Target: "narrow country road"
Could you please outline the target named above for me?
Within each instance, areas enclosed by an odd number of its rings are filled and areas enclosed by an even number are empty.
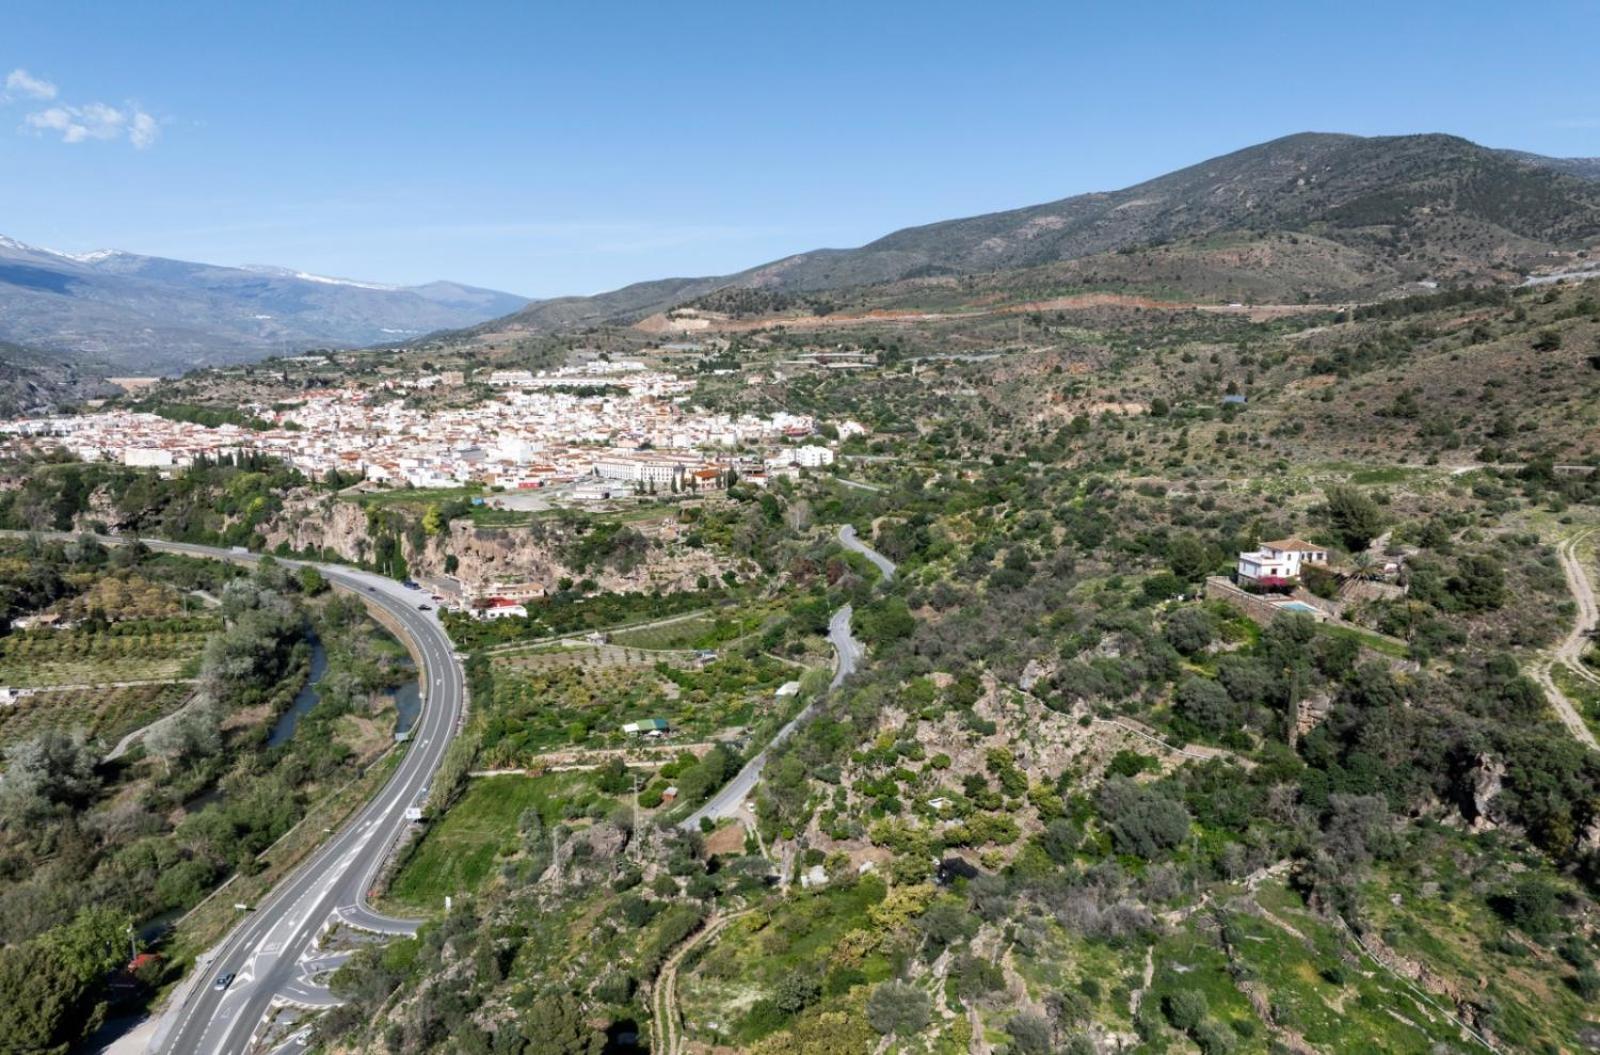
[[[1544,655],[1530,670],[1531,675],[1542,688],[1561,721],[1578,741],[1600,751],[1600,744],[1575,705],[1554,680],[1553,669],[1558,663],[1585,680],[1600,684],[1600,679],[1586,668],[1580,660],[1600,619],[1594,589],[1578,553],[1579,544],[1593,533],[1593,529],[1572,535],[1558,544],[1557,553],[1571,593],[1577,607],[1577,616],[1569,633],[1554,650]]]
[[[779,729],[770,742],[750,760],[726,785],[704,804],[678,824],[682,830],[699,830],[701,819],[708,818],[714,822],[733,815],[754,789],[773,749],[786,741],[800,725],[814,714],[823,699],[819,696]],[[834,689],[857,670],[864,651],[858,640],[853,637],[850,624],[853,608],[847,604],[834,612],[830,620],[828,639],[835,652],[835,672],[828,688]]]
[[[402,759],[381,791],[245,914],[227,938],[195,967],[190,979],[171,996],[149,1050],[158,1055],[240,1055],[254,1048],[263,1019],[276,1003],[288,1000],[308,1006],[337,1003],[307,977],[322,957],[313,944],[326,923],[335,921],[382,934],[412,934],[419,923],[380,916],[367,902],[369,892],[390,850],[407,825],[406,809],[421,802],[459,726],[465,707],[465,673],[435,612],[418,610],[418,594],[385,577],[337,565],[282,559],[289,568],[312,563],[334,587],[355,594],[390,617],[419,655],[424,705]],[[260,554],[145,538],[137,540],[156,551],[249,564],[259,561]],[[104,545],[120,545],[134,540],[98,535]],[[40,532],[41,537],[72,538],[79,536]],[[230,985],[217,986],[222,976],[232,976]]]
[[[838,539],[845,548],[864,556],[882,572],[885,582],[892,581],[897,565],[866,544],[860,541],[853,525],[845,524],[839,528]]]
[[[823,699],[819,696],[780,729],[766,747],[759,752],[714,796],[680,823],[679,827],[685,830],[698,830],[702,819],[709,818],[714,822],[733,815],[754,789],[774,747],[783,744],[802,723],[813,715]],[[851,624],[853,608],[847,603],[835,611],[830,619],[828,639],[835,652],[835,668],[828,690],[833,691],[857,670],[864,656],[863,646],[853,635]],[[842,545],[865,556],[882,571],[886,582],[892,580],[897,565],[859,540],[852,526],[843,525],[837,535]]]

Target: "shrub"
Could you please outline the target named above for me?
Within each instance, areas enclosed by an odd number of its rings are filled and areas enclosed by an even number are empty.
[[[892,979],[877,986],[869,997],[866,1006],[866,1018],[873,1029],[883,1035],[893,1034],[902,1037],[911,1036],[925,1028],[930,1020],[931,1008],[928,996],[919,988]]]
[[[1162,794],[1118,776],[1104,782],[1097,795],[1097,806],[1110,832],[1117,851],[1149,859],[1180,844],[1188,834],[1190,818],[1183,806]]]
[[[1175,1028],[1185,1032],[1195,1029],[1204,1019],[1209,1010],[1208,1002],[1203,992],[1196,990],[1182,990],[1167,995],[1163,1000],[1162,1007],[1168,1021]]]
[[[1174,709],[1179,717],[1208,732],[1220,733],[1237,726],[1239,721],[1238,709],[1226,689],[1216,682],[1202,677],[1190,676],[1181,683],[1175,696]]]
[[[1509,890],[1492,899],[1492,906],[1509,922],[1531,936],[1540,937],[1553,933],[1561,924],[1557,911],[1557,893],[1549,883],[1537,875],[1525,875]]]
[[[1200,608],[1186,607],[1178,610],[1169,617],[1163,630],[1163,637],[1175,650],[1184,655],[1190,656],[1200,653],[1210,645],[1216,636],[1216,621],[1210,613]]]
[[[1190,1033],[1203,1055],[1226,1055],[1234,1049],[1234,1035],[1226,1026],[1214,1020],[1205,1020],[1196,1025]]]

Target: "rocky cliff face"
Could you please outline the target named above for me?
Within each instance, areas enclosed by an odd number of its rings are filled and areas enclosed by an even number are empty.
[[[271,549],[285,543],[295,551],[330,551],[351,562],[362,562],[371,557],[373,552],[365,511],[354,503],[340,501],[330,496],[288,498],[282,513],[263,529],[267,547]]]
[[[593,580],[600,590],[615,592],[669,592],[695,589],[702,576],[715,581],[730,567],[742,576],[756,569],[712,551],[688,547],[681,542],[677,526],[669,516],[630,525],[647,543],[636,562],[575,568],[567,557],[574,530],[549,521],[539,534],[525,527],[481,527],[466,519],[457,519],[436,536],[426,537],[417,532],[401,532],[398,540],[412,574],[444,577],[450,556],[456,561],[452,574],[474,593],[492,583],[538,583],[553,591],[560,579]],[[269,550],[283,542],[296,551],[329,551],[355,563],[371,560],[377,547],[363,506],[327,496],[306,496],[287,499],[282,514],[263,530]]]

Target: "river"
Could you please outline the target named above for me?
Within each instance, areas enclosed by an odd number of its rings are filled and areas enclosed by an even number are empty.
[[[301,720],[317,704],[319,697],[316,688],[327,669],[327,654],[319,639],[314,634],[308,639],[312,649],[309,675],[305,684],[288,707],[275,723],[269,735],[266,745],[268,749],[276,747],[292,738]],[[413,665],[408,657],[404,663],[410,676],[398,686],[384,691],[395,708],[395,731],[397,735],[409,732],[420,711],[421,699],[419,682]]]

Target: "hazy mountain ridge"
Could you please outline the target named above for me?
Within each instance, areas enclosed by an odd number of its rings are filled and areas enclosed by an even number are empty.
[[[437,330],[459,328],[521,308],[528,300],[514,295],[443,281],[416,287],[395,287],[320,276],[280,268],[220,266],[114,251],[67,255],[0,237],[0,338],[54,353],[97,358],[128,371],[165,371],[258,358],[268,354],[316,345],[357,346],[406,339]]]
[[[1470,281],[1535,266],[1555,250],[1576,248],[1600,239],[1600,163],[1593,159],[1560,159],[1483,147],[1458,137],[1436,134],[1367,138],[1344,134],[1301,133],[1223,155],[1121,190],[1085,194],[1035,206],[905,228],[855,249],[821,249],[790,256],[731,275],[639,283],[593,297],[536,302],[499,323],[477,328],[550,331],[574,325],[633,321],[727,288],[809,293],[926,278],[1019,270],[1232,232],[1299,232],[1352,248],[1369,257],[1373,273],[1393,274],[1399,282],[1423,279]]]
[[[113,395],[121,390],[100,378],[92,366],[64,361],[5,341],[0,341],[0,417],[52,411],[64,404],[75,403],[84,399]]]

